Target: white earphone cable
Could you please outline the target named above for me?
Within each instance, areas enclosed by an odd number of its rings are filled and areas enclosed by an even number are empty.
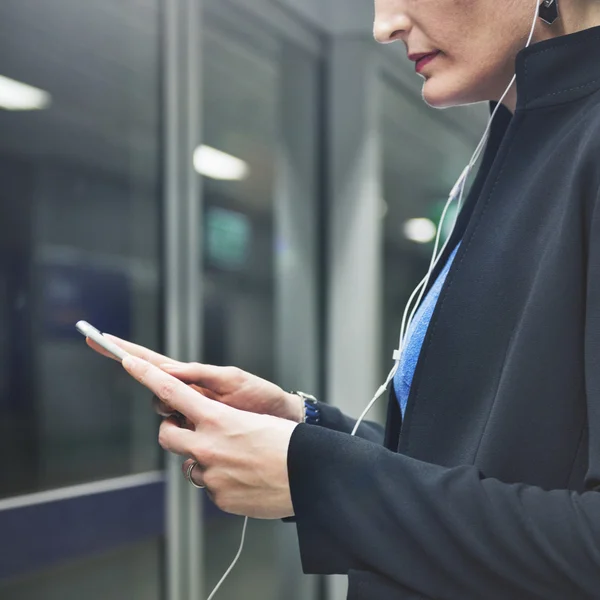
[[[232,562],[212,591],[207,599],[208,600],[213,600],[217,592],[220,588],[235,566],[240,557],[243,550],[245,539],[248,522],[249,518],[245,516],[242,532],[240,544],[236,555]]]

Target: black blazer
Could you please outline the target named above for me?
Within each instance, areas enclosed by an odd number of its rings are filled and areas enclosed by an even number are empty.
[[[503,108],[499,113],[481,167],[446,255],[460,238],[462,243],[440,295],[417,365],[403,426],[395,397],[390,399],[384,445],[373,443],[382,437],[375,426],[362,426],[359,439],[348,436],[352,422],[332,407],[323,406],[323,426],[298,425],[292,437],[287,461],[303,565],[306,572],[348,574],[351,600],[402,599],[525,599],[564,600],[600,598],[600,248],[600,27],[538,44],[521,52],[517,59],[518,105],[513,117]]]

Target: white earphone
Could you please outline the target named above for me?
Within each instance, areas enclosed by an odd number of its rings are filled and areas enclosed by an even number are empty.
[[[406,341],[406,336],[429,282],[432,273],[435,269],[451,237],[456,221],[444,245],[438,253],[440,238],[445,218],[451,205],[458,196],[458,213],[461,208],[466,182],[483,149],[488,138],[493,120],[500,106],[516,80],[515,73],[491,115],[483,135],[470,160],[452,189],[440,219],[428,272],[412,293],[404,310],[398,346],[394,351],[393,356],[394,364],[384,383],[378,390],[358,419],[351,434],[355,435],[361,423],[376,402],[386,391],[397,372]],[[248,516],[244,521],[240,545],[233,561],[207,599],[212,600],[221,586],[235,566],[243,550],[248,521]],[[534,17],[525,49],[531,44],[538,16],[539,6],[536,0]],[[418,293],[418,297],[411,310],[412,302]]]

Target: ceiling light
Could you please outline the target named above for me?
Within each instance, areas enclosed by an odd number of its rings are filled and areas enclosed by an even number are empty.
[[[403,228],[405,237],[410,240],[419,243],[429,243],[435,239],[437,231],[436,225],[430,219],[424,218],[415,218],[406,221]]]
[[[246,162],[238,158],[206,145],[202,145],[195,149],[193,156],[193,162],[195,170],[200,174],[206,177],[219,180],[238,181],[245,179],[249,173],[249,168]]]
[[[39,110],[45,109],[49,107],[51,103],[51,95],[47,92],[43,90],[0,75],[0,108],[16,111]]]

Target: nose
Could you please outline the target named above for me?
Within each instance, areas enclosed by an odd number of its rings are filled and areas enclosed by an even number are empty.
[[[383,44],[393,42],[405,38],[411,27],[411,22],[406,14],[400,12],[396,12],[392,14],[380,14],[376,13],[373,30],[376,41]]]

